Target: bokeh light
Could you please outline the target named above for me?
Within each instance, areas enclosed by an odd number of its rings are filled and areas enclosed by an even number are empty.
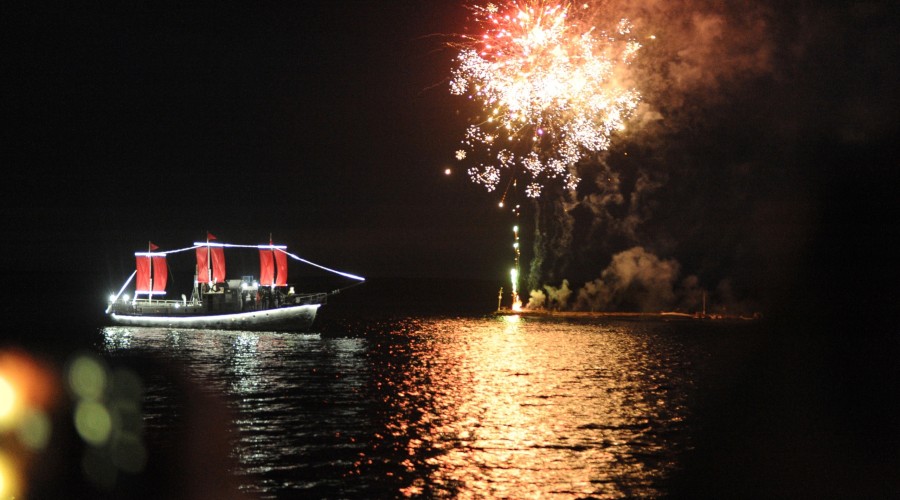
[[[16,498],[20,493],[21,486],[20,483],[19,471],[12,460],[4,453],[0,452],[0,498]]]
[[[81,401],[76,407],[74,415],[74,421],[77,432],[88,443],[95,446],[102,446],[108,441],[112,430],[112,419],[105,406],[99,403],[91,401]]]
[[[5,428],[12,419],[16,409],[16,402],[17,396],[14,389],[8,380],[0,374],[0,429]]]
[[[24,413],[17,431],[17,435],[20,442],[27,447],[34,451],[44,450],[51,437],[52,425],[50,419],[46,413],[36,409],[30,408]]]
[[[68,380],[69,386],[72,391],[77,397],[89,400],[98,400],[102,397],[107,385],[107,376],[105,368],[99,361],[92,357],[87,355],[80,355],[73,360],[68,371]]]

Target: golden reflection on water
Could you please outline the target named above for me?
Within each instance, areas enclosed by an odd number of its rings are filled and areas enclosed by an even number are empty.
[[[412,495],[425,491],[440,496],[529,498],[556,495],[567,497],[595,496],[610,497],[658,495],[654,485],[667,471],[668,452],[658,434],[671,432],[684,417],[683,394],[675,394],[664,381],[670,377],[664,358],[639,335],[616,328],[502,319],[496,321],[423,325],[423,331],[445,332],[448,337],[421,345],[425,348],[410,355],[427,363],[413,363],[406,382],[412,391],[424,378],[431,382],[418,388],[430,393],[416,413],[398,411],[397,419],[421,416],[418,421],[395,421],[396,429],[423,428],[424,439],[410,440],[410,457],[426,457],[424,463],[406,462],[410,473],[420,466],[429,472],[404,491]],[[427,453],[427,447],[441,453]]]
[[[231,332],[105,329],[105,348],[109,353],[148,350],[181,360],[192,377],[205,391],[223,395],[229,401],[240,437],[231,445],[247,482],[246,491],[272,495],[320,492],[322,496],[409,496],[471,498],[597,497],[606,498],[662,496],[660,482],[675,468],[680,452],[689,446],[684,420],[688,415],[687,399],[692,389],[691,368],[683,346],[666,334],[664,325],[632,323],[586,324],[511,317],[400,320],[348,337]],[[163,391],[149,387],[148,396],[158,398],[156,413],[147,416],[148,426],[164,430],[169,404]]]

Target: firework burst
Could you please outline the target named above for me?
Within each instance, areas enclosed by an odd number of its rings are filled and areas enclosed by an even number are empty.
[[[576,7],[571,3],[530,0],[473,7],[474,17],[484,34],[461,43],[450,85],[451,94],[469,97],[480,105],[482,112],[468,128],[456,157],[460,161],[482,157],[488,160],[468,168],[470,178],[490,191],[496,190],[505,174],[511,179],[520,174],[526,176],[526,194],[536,199],[547,182],[558,180],[571,190],[579,183],[575,165],[588,154],[608,149],[612,133],[622,129],[640,100],[638,92],[616,83],[620,72],[635,56],[641,45],[630,36],[631,24],[625,19],[618,20],[613,31],[598,30],[592,21],[593,13],[585,6]],[[473,154],[483,150],[483,156]]]

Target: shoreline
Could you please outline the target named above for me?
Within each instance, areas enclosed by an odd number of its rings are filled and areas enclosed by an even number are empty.
[[[562,318],[566,319],[575,318],[602,319],[634,319],[657,320],[700,321],[755,321],[762,318],[759,314],[749,315],[701,314],[702,313],[691,314],[679,312],[662,311],[658,312],[621,312],[599,311],[557,311],[541,309],[527,310],[529,309],[514,310],[507,308],[500,308],[493,314],[507,316],[511,315]]]

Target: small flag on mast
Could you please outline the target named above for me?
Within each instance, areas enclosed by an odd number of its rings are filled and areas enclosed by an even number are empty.
[[[212,240],[216,240],[216,237],[211,233],[207,232],[207,239],[208,241]]]
[[[149,243],[148,247],[150,252],[151,252],[158,249],[159,247],[151,242],[147,242]]]

